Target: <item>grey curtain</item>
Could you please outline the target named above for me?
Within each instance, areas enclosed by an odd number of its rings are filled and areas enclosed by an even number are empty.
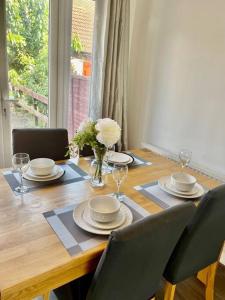
[[[93,56],[93,68],[91,92],[90,115],[93,119],[104,117],[102,118],[108,117],[116,120],[122,129],[122,134],[121,139],[118,144],[119,149],[127,149],[127,93],[128,62],[129,58],[129,37],[130,9],[129,4],[130,0],[96,0],[96,7],[95,30]]]

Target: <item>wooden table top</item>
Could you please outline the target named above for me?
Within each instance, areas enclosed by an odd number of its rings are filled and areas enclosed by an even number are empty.
[[[23,299],[29,299],[72,280],[94,269],[102,252],[105,247],[106,243],[96,247],[81,254],[71,257],[59,240],[41,213],[88,199],[90,195],[103,194],[114,192],[116,187],[111,175],[106,175],[106,184],[104,188],[100,189],[95,189],[91,187],[88,181],[63,185],[47,187],[25,194],[23,199],[19,196],[15,196],[1,173],[0,178],[0,289],[0,299],[16,300]],[[154,181],[165,175],[170,175],[172,172],[180,170],[178,164],[166,158],[147,150],[134,150],[133,152],[143,158],[152,162],[152,166],[145,166],[132,169],[129,170],[128,177],[121,187],[121,191],[152,213],[160,212],[161,208],[158,205],[150,201],[132,187]],[[189,169],[188,171],[196,177],[199,182],[211,189],[221,183],[211,178]],[[79,166],[88,172],[89,165],[87,160],[80,159]],[[31,207],[30,201],[36,201],[40,203],[40,207]]]

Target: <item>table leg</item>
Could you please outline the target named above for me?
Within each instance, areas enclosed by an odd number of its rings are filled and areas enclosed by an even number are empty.
[[[43,295],[43,300],[49,300],[50,298],[50,291],[49,291],[44,294]]]

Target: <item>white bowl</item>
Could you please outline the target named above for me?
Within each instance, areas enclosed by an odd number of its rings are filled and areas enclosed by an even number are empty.
[[[39,158],[31,160],[30,164],[30,168],[33,174],[39,176],[45,176],[51,174],[55,165],[55,163],[52,159],[44,158]]]
[[[111,196],[96,196],[89,201],[88,204],[90,210],[90,214],[94,221],[105,223],[108,222],[112,222],[117,216],[120,210],[121,202],[115,198]]]
[[[191,191],[194,187],[197,181],[195,177],[189,174],[182,172],[178,173],[175,173],[171,175],[171,182],[175,187],[178,191],[187,192]]]

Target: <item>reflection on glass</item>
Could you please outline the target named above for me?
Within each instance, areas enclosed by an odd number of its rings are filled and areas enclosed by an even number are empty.
[[[16,187],[15,189],[17,192],[22,194],[23,193],[27,192],[28,188],[28,187],[23,184],[23,173],[24,173],[28,170],[30,161],[29,155],[26,153],[17,153],[15,154],[14,154],[12,159],[12,163],[14,170],[18,171],[20,176],[20,186]]]
[[[187,167],[189,164],[191,160],[192,154],[192,152],[190,150],[186,149],[181,149],[179,153],[179,158],[181,165],[182,168]]]
[[[122,200],[123,196],[123,195],[124,194],[120,193],[120,189],[122,182],[126,179],[128,172],[128,166],[124,164],[114,164],[112,172],[113,178],[117,185],[117,193],[116,191],[115,195],[118,200]]]

